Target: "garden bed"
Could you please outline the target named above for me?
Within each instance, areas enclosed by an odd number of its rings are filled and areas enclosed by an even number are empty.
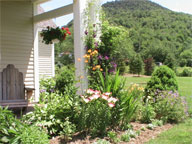
[[[156,127],[153,129],[152,130],[147,128],[147,124],[143,124],[135,122],[132,122],[131,125],[133,126],[133,130],[135,131],[139,131],[141,132],[140,135],[135,138],[133,138],[128,142],[119,142],[117,143],[124,144],[145,144],[143,143],[150,141],[148,140],[153,139],[155,138],[161,133],[168,130],[169,129],[173,127],[173,125],[171,124],[164,124],[166,125]],[[70,142],[67,143],[70,144],[90,144],[95,142],[99,139],[98,137],[93,139],[89,136],[84,137],[83,135],[76,134]],[[61,138],[63,137],[57,137],[50,140],[50,144],[57,144],[62,143],[65,141]],[[117,131],[119,139],[124,132],[125,131],[123,131]],[[105,137],[103,138],[109,141],[109,138],[107,137]],[[145,129],[146,130],[142,130],[143,126]]]

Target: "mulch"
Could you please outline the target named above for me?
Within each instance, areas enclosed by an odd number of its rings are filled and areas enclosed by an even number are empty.
[[[160,127],[156,127],[152,130],[146,128],[147,126],[147,124],[143,124],[135,122],[132,122],[131,125],[133,126],[133,130],[136,131],[140,130],[139,131],[141,132],[140,135],[135,138],[133,138],[128,142],[119,142],[119,144],[143,144],[148,141],[155,138],[161,133],[173,127],[175,125],[170,124],[166,124]],[[100,138],[95,138],[93,139],[89,136],[84,137],[84,135],[82,134],[75,134],[70,142],[67,142],[67,144],[90,144],[95,142]],[[65,143],[61,137],[57,137],[50,140],[50,144],[63,144]],[[118,135],[119,138],[124,132],[124,131],[117,131]],[[141,130],[142,127],[145,127],[145,131]],[[109,139],[107,138],[103,138],[107,140]]]

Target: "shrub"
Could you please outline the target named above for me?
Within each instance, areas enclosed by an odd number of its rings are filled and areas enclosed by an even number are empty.
[[[68,95],[63,96],[62,94],[52,93],[49,95],[49,99],[47,102],[43,107],[35,106],[35,107],[34,111],[29,113],[24,116],[24,121],[30,124],[34,124],[38,126],[40,126],[46,128],[48,133],[50,136],[61,135],[71,135],[65,130],[66,118],[70,117],[69,118],[68,123],[70,124],[71,130],[74,126],[74,123],[77,122],[76,115],[77,114],[79,110],[77,98],[75,99],[74,100],[74,96]]]
[[[144,66],[143,61],[140,55],[138,54],[134,55],[130,60],[129,64],[130,68],[130,72],[134,74],[138,74],[139,75],[143,70],[143,64]]]
[[[157,89],[162,90],[174,90],[172,91],[178,90],[178,84],[177,82],[175,73],[171,69],[166,66],[161,66],[155,70],[152,75],[151,79],[149,80],[145,89],[146,95],[157,90]]]
[[[155,94],[152,104],[155,110],[156,114],[156,118],[159,119],[163,120],[165,122],[173,122],[177,123],[183,121],[186,117],[188,115],[187,108],[187,104],[183,97],[179,96],[180,95],[176,92],[170,91],[156,91]]]
[[[180,76],[188,77],[191,77],[192,75],[192,69],[188,68],[184,68],[182,74],[181,72]]]
[[[47,103],[47,102],[49,98],[50,93],[53,93],[55,91],[55,87],[56,83],[54,79],[52,78],[44,78],[40,80],[40,101],[39,99],[40,103]]]
[[[59,93],[66,94],[75,95],[76,93],[77,88],[75,86],[76,81],[75,78],[74,71],[73,69],[69,69],[64,67],[59,71],[61,71],[56,77],[56,84],[55,89],[59,91]]]

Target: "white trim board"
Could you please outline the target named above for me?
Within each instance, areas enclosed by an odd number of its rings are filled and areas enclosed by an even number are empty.
[[[69,4],[71,5],[64,6],[60,8],[58,8],[54,10],[42,13],[43,14],[35,15],[33,18],[34,23],[36,23],[47,20],[58,17],[73,13],[73,4]]]

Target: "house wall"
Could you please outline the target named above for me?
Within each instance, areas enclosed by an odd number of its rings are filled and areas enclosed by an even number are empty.
[[[10,1],[8,2],[4,1],[0,1],[0,20],[1,18],[0,25],[0,46],[1,50],[0,53],[1,57],[0,66],[0,72],[4,68],[9,64],[14,64],[16,68],[18,68],[20,72],[22,72],[24,76],[24,81],[26,86],[34,88],[34,50],[33,46],[34,42],[34,38],[32,18],[33,14],[33,5],[31,2],[21,1],[13,2],[15,1]]]
[[[40,78],[45,77],[53,77],[55,75],[54,60],[54,47],[53,43],[52,45],[49,45],[51,44],[47,45],[43,43],[42,42],[42,36],[41,38],[39,34],[39,72]]]

